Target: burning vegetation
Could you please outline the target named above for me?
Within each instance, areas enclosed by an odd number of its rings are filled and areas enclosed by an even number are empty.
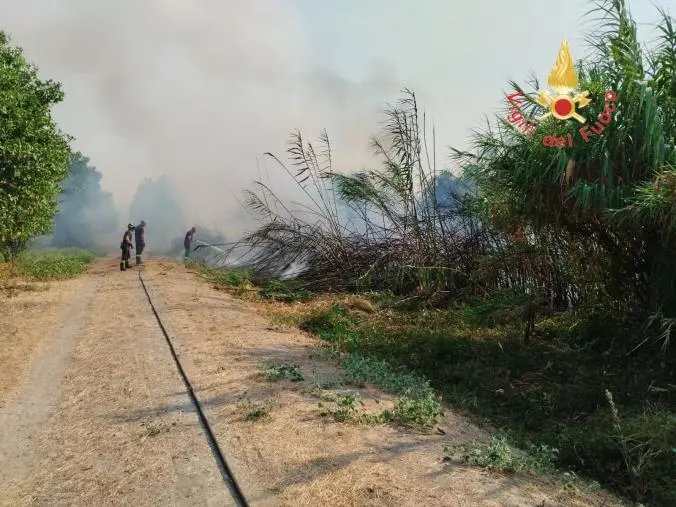
[[[474,133],[471,150],[452,150],[453,171],[439,160],[435,135],[411,90],[386,110],[383,130],[371,141],[380,168],[345,173],[333,167],[330,138],[324,131],[315,143],[296,131],[291,137],[287,160],[266,153],[297,185],[306,202],[286,203],[262,180],[245,194],[245,205],[258,221],[258,227],[237,242],[198,226],[196,251],[201,271],[213,284],[267,300],[279,315],[330,342],[329,352],[357,377],[397,388],[403,374],[413,383],[425,383],[424,397],[407,399],[404,411],[428,423],[441,411],[435,393],[504,429],[493,450],[476,459],[482,466],[505,469],[504,441],[523,448],[548,470],[564,468],[583,472],[626,496],[657,505],[676,505],[676,354],[669,341],[676,321],[676,33],[673,18],[661,10],[657,37],[643,49],[624,0],[598,1],[599,25],[590,39],[594,52],[574,70],[566,49],[560,56],[561,78],[585,91],[556,107],[559,96],[542,96],[537,81],[530,92],[511,82],[507,118]],[[0,68],[0,84],[28,83],[16,91],[26,105],[23,110],[11,100],[2,119],[32,117],[23,132],[0,121],[0,246],[6,260],[14,260],[32,237],[47,234],[57,210],[53,244],[87,246],[80,235],[104,234],[117,215],[86,158],[70,153],[68,137],[50,120],[48,109],[63,98],[59,85],[38,80],[35,69],[1,36],[0,54],[13,65]],[[181,204],[164,178],[141,184],[131,208],[136,220],[145,219],[158,252],[180,250],[185,221]],[[357,406],[350,399],[341,417],[353,417]],[[43,260],[25,264],[38,273],[45,272]],[[591,121],[580,127],[575,106]],[[578,130],[585,142],[572,142],[571,129]]]
[[[360,292],[378,307],[372,312],[353,313],[345,303],[310,306],[305,316],[294,306],[292,318],[347,353],[385,359],[408,370],[424,374],[451,401],[491,420],[506,430],[512,442],[522,447],[546,445],[550,463],[583,471],[628,496],[662,505],[676,504],[676,490],[669,484],[676,471],[675,356],[669,340],[676,317],[676,199],[661,183],[676,175],[676,104],[673,99],[676,82],[676,34],[672,18],[662,10],[658,36],[646,50],[638,43],[635,24],[622,0],[599,2],[600,24],[591,41],[595,53],[577,66],[585,116],[600,120],[604,135],[586,136],[584,143],[557,143],[558,150],[549,149],[546,137],[564,138],[579,122],[542,116],[546,111],[537,102],[538,82],[530,94],[514,82],[508,121],[499,121],[474,134],[471,151],[453,151],[458,177],[441,168],[435,149],[437,142],[411,91],[405,90],[401,102],[387,109],[383,132],[371,142],[381,168],[346,174],[333,168],[329,138],[324,131],[317,142],[308,142],[299,131],[292,134],[287,162],[267,153],[296,183],[307,199],[300,206],[284,202],[261,180],[246,195],[246,203],[261,225],[235,246],[248,252],[246,272],[221,283],[237,284],[251,276],[264,299],[283,272],[294,269],[293,293]],[[613,403],[608,405],[605,390],[612,391]],[[612,419],[618,411],[625,419]]]

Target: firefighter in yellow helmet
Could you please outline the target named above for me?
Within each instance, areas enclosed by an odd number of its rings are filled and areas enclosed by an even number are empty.
[[[124,233],[120,247],[122,251],[121,259],[120,264],[120,270],[125,271],[126,269],[131,267],[130,263],[131,249],[133,249],[132,238],[135,227],[134,225],[130,223],[126,232]]]

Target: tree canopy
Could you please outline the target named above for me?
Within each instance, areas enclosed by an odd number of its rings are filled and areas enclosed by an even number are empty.
[[[0,31],[0,249],[5,258],[11,258],[19,252],[31,237],[50,232],[53,217],[57,208],[57,197],[60,192],[59,184],[67,174],[71,138],[60,130],[50,115],[52,107],[63,100],[64,94],[59,83],[39,78],[37,68],[26,60],[21,49],[11,45],[8,36]]]

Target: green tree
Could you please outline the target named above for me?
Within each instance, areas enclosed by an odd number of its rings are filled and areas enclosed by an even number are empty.
[[[112,199],[112,195],[102,191],[100,183],[102,175],[95,167],[89,165],[90,159],[79,153],[74,153],[70,160],[68,178],[62,183],[62,192],[59,198],[59,208],[54,220],[54,227],[50,244],[57,247],[74,247],[94,249],[103,248],[105,243],[110,243],[113,237],[117,240],[118,214]]]
[[[67,174],[70,137],[61,131],[51,117],[51,107],[63,100],[64,96],[60,84],[49,80],[43,81],[38,76],[38,69],[26,60],[21,49],[10,45],[10,40],[4,32],[0,32],[0,250],[6,260],[13,258],[33,236],[49,233],[57,206],[57,197],[60,191],[59,184]]]
[[[589,91],[590,105],[582,111],[592,128],[608,105],[612,118],[599,135],[589,133],[587,142],[578,131],[582,126],[573,119],[562,121],[551,119],[540,121],[537,132],[529,138],[503,119],[475,136],[475,149],[470,153],[458,153],[466,174],[476,180],[481,191],[480,205],[486,219],[507,232],[518,227],[528,240],[522,251],[530,259],[537,255],[562,259],[577,290],[607,298],[626,309],[640,309],[676,317],[676,236],[676,65],[676,35],[673,19],[662,10],[656,39],[643,49],[637,38],[636,26],[624,0],[597,1],[593,12],[599,16],[599,27],[589,38],[595,53],[580,65],[578,71],[580,89]],[[535,81],[531,94],[515,83],[510,85],[523,94],[523,113],[531,119],[544,112],[534,100],[540,85]],[[546,147],[543,142],[546,135],[564,135],[574,132],[573,147]],[[606,102],[609,89],[618,96],[613,105]],[[532,286],[540,286],[545,281],[532,279]],[[561,283],[561,291],[569,291],[571,287]],[[511,259],[522,261],[524,257],[512,255]]]

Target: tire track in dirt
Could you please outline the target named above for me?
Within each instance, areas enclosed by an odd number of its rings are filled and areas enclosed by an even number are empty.
[[[219,441],[251,505],[318,506],[491,506],[498,507],[619,505],[606,494],[584,498],[562,489],[562,485],[542,477],[493,475],[477,468],[442,462],[444,445],[487,440],[488,436],[465,418],[451,410],[438,423],[444,434],[423,434],[390,425],[365,426],[337,423],[322,415],[326,410],[312,392],[315,383],[342,383],[342,373],[334,363],[319,358],[318,341],[297,331],[279,332],[273,330],[256,305],[243,303],[213,288],[180,265],[164,260],[150,263],[143,275],[162,320],[169,331],[182,363]],[[296,363],[306,378],[300,382],[267,382],[258,374],[263,363]],[[374,389],[347,386],[348,390],[359,393],[365,401],[384,404],[392,403],[392,398]],[[268,407],[269,417],[251,419],[252,410],[263,406]]]
[[[89,309],[89,303],[97,288],[97,279],[87,279],[61,316],[61,327],[55,330],[45,346],[40,350],[39,355],[32,363],[21,388],[0,411],[0,482],[8,483],[10,470],[13,480],[22,479],[34,464],[35,457],[29,441],[35,431],[44,421],[59,399],[61,380]]]
[[[56,330],[64,319],[62,314],[70,309],[69,305],[87,279],[81,277],[56,283],[42,282],[30,282],[19,280],[0,280],[0,407],[4,407],[9,395],[15,393],[25,382],[25,376],[29,370],[33,361],[40,357],[42,348],[46,346],[52,334],[51,330]]]
[[[114,261],[99,262],[90,269],[87,282],[92,289],[82,293],[73,306],[82,318],[64,321],[69,337],[77,346],[65,368],[59,402],[42,422],[36,421],[25,434],[36,460],[27,460],[24,456],[11,457],[0,498],[0,505],[15,506],[25,505],[110,506],[127,505],[150,506],[224,506],[235,505],[222,481],[184,387],[134,271],[120,273]],[[29,382],[30,389],[39,390],[47,381],[56,383],[46,370],[35,371],[37,376]],[[40,411],[45,408],[44,400],[36,399]],[[16,400],[25,403],[30,400],[22,395]]]
[[[153,260],[145,267],[143,277],[214,432],[251,506],[452,506],[600,505],[593,498],[577,498],[545,478],[497,476],[473,468],[442,463],[442,445],[484,439],[486,435],[452,410],[438,423],[444,435],[424,435],[390,425],[369,427],[338,423],[324,416],[312,391],[314,383],[342,382],[342,372],[334,364],[318,357],[316,340],[296,331],[286,333],[272,330],[255,305],[245,304],[210,287],[182,266],[163,260]],[[0,505],[135,506],[224,506],[235,505],[223,483],[181,379],[134,270],[121,274],[114,260],[95,264],[82,282],[88,289],[77,296],[63,318],[64,338],[76,345],[63,372],[35,367],[25,387],[7,407],[34,401],[39,406],[22,409],[38,415],[32,425],[21,431],[30,453],[11,458],[0,491]],[[273,362],[296,362],[306,377],[302,382],[267,383],[259,374],[260,365]],[[348,387],[370,402],[388,404],[393,399],[374,389]],[[250,421],[251,409],[269,403],[269,419]],[[40,391],[61,393],[56,406],[30,389]]]

